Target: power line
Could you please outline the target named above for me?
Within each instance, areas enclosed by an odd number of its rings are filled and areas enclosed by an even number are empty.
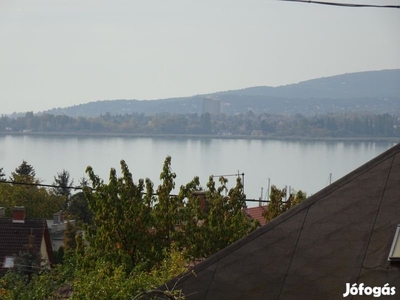
[[[373,5],[365,4],[343,3],[329,2],[316,1],[302,0],[301,0],[277,0],[279,1],[292,2],[307,3],[316,4],[333,6],[350,7],[354,7],[359,8],[363,7],[376,8],[395,8],[399,9],[400,7],[400,5],[377,5],[371,4]]]
[[[83,190],[83,187],[79,186],[78,187],[74,186],[63,186],[46,184],[36,183],[18,182],[14,181],[0,180],[0,183],[7,184],[21,185],[32,186],[46,187],[53,188],[66,188],[70,189]],[[246,202],[260,202],[267,203],[270,201],[269,200],[249,199],[245,199]],[[179,195],[173,194],[168,195],[171,197],[176,197]],[[156,196],[159,194],[157,193],[152,193],[152,196]],[[94,189],[87,186],[86,187],[92,190],[94,190]],[[144,195],[148,193],[142,192],[143,196]],[[237,176],[237,174],[233,174],[233,175]],[[232,176],[230,175],[224,175],[227,176]]]
[[[84,188],[80,186],[67,186],[53,185],[37,183],[31,182],[33,183],[25,182],[10,181],[4,180],[0,180],[0,183],[3,183],[17,185],[38,186],[41,187],[60,188],[64,188],[81,190]],[[90,187],[87,188],[91,189]]]

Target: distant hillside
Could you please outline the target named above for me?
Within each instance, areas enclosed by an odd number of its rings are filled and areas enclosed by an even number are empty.
[[[221,92],[215,94],[231,94],[245,96],[262,96],[288,98],[320,98],[337,99],[352,98],[375,97],[400,97],[400,70],[383,70],[381,71],[375,71],[352,73],[309,80],[294,84],[276,87],[252,87],[239,90]]]
[[[176,98],[146,101],[132,100],[115,100],[97,101],[65,108],[57,108],[43,112],[58,115],[62,114],[74,117],[80,116],[93,117],[108,113],[113,115],[120,114],[142,113],[147,115],[161,113],[202,113],[202,99],[210,96],[220,99],[222,104],[222,111],[227,114],[245,113],[247,111],[290,114],[300,113],[306,115],[312,115],[317,113],[358,112],[387,113],[400,112],[400,70],[384,70],[352,73],[310,80],[290,85],[275,87],[260,86],[247,88],[239,90],[226,91],[205,95],[198,95],[190,97]]]

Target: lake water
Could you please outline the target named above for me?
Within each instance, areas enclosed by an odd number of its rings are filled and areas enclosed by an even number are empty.
[[[330,172],[333,182],[393,146],[394,142],[343,142],[285,141],[230,139],[174,138],[101,137],[76,137],[28,136],[0,136],[0,165],[8,177],[24,159],[35,168],[37,177],[45,184],[53,183],[55,175],[64,169],[69,171],[76,185],[85,174],[85,170],[88,165],[92,166],[96,174],[106,180],[112,167],[119,171],[119,163],[122,158],[126,161],[135,180],[148,177],[157,185],[164,160],[167,155],[172,156],[172,169],[177,174],[176,185],[186,184],[195,176],[199,176],[204,187],[210,175],[231,175],[244,172],[246,198],[259,199],[262,186],[266,192],[269,178],[271,183],[279,187],[290,186],[296,190],[300,189],[311,195],[328,185]],[[227,177],[232,185],[235,181],[235,176]],[[249,203],[250,207],[257,203]]]

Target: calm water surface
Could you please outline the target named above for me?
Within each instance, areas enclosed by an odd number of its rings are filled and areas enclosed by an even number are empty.
[[[157,186],[164,159],[169,154],[172,158],[172,169],[177,175],[176,184],[179,186],[188,182],[195,176],[199,176],[204,187],[210,175],[225,175],[245,173],[245,192],[248,198],[259,198],[262,186],[266,192],[269,177],[272,183],[279,187],[290,186],[295,189],[306,191],[308,195],[315,193],[327,185],[331,172],[333,181],[338,179],[393,146],[393,142],[331,142],[277,141],[230,139],[162,138],[98,137],[55,137],[33,136],[0,136],[0,164],[7,176],[25,159],[35,168],[37,177],[47,184],[53,183],[55,174],[65,169],[69,171],[76,184],[85,174],[86,167],[90,165],[101,178],[107,179],[111,167],[118,169],[121,158],[126,161],[135,179],[149,177]],[[236,177],[227,177],[232,185]]]

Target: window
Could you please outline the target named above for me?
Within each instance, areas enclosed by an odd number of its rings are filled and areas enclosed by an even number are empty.
[[[1,267],[6,268],[13,268],[14,266],[14,257],[10,256],[5,256],[3,264],[3,266]]]
[[[391,261],[400,261],[400,223],[397,227],[392,245],[389,255],[388,260]]]

